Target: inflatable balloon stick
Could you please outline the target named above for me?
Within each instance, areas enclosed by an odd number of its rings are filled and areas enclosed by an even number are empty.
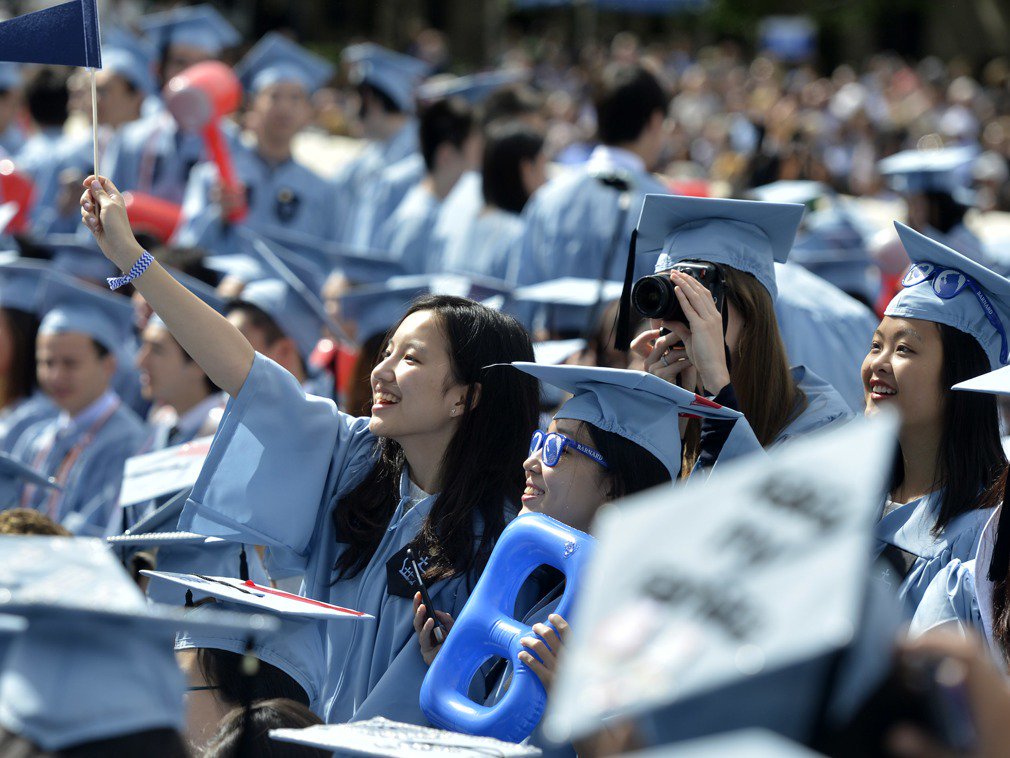
[[[184,131],[202,134],[209,155],[217,167],[223,189],[231,193],[238,193],[241,189],[220,125],[220,120],[238,109],[242,100],[242,85],[230,67],[218,61],[209,60],[193,65],[171,79],[165,88],[166,106]],[[228,220],[233,223],[243,221],[249,209],[244,204],[229,213]]]
[[[513,618],[518,593],[525,580],[541,565],[551,566],[565,574],[565,589],[555,612],[569,619],[579,582],[592,555],[595,542],[593,538],[542,514],[527,514],[517,518],[504,530],[473,593],[470,597],[423,681],[420,696],[422,710],[433,725],[454,731],[518,742],[530,735],[542,717],[547,698],[544,688],[532,670],[518,661],[522,637],[536,637],[530,625]],[[498,657],[511,661],[514,668],[509,689],[496,704],[488,706],[472,701],[467,695],[472,678],[485,662]]]

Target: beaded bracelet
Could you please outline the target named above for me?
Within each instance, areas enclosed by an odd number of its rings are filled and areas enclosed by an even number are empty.
[[[115,290],[124,285],[140,277],[155,260],[148,251],[144,251],[141,257],[137,260],[128,273],[124,276],[106,279],[111,290]]]

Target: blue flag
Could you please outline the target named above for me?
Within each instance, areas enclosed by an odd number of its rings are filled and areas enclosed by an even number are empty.
[[[102,68],[101,57],[99,22],[96,0],[71,0],[59,5],[23,15],[0,23],[0,60],[14,62],[64,65],[94,68]]]

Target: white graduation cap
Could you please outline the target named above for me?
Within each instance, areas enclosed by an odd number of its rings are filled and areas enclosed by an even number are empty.
[[[429,758],[433,755],[453,756],[493,755],[502,758],[522,758],[538,756],[543,752],[538,748],[528,744],[517,744],[486,737],[480,737],[423,726],[394,722],[381,717],[377,717],[364,721],[341,724],[316,725],[302,729],[272,729],[269,733],[270,739],[346,754],[368,756],[397,756],[401,758]]]
[[[895,447],[897,419],[889,417],[855,421],[838,429],[777,449],[765,457],[736,460],[701,484],[693,480],[678,488],[658,488],[603,508],[592,530],[599,540],[596,556],[583,582],[578,609],[571,623],[573,634],[556,681],[544,723],[544,734],[553,741],[568,741],[598,730],[604,718],[644,714],[662,708],[662,726],[681,739],[734,728],[763,727],[806,736],[813,724],[788,722],[809,719],[832,679],[819,667],[802,669],[809,661],[823,664],[855,644],[857,632],[891,640],[892,629],[861,625],[867,603],[873,526],[878,518]],[[887,672],[888,654],[870,645],[872,651],[849,665],[830,690],[837,718],[847,718]],[[801,714],[791,709],[797,702],[807,709]],[[702,698],[704,710],[692,706]]]
[[[1010,366],[1006,366],[954,385],[951,389],[986,393],[1006,396],[1010,395]]]

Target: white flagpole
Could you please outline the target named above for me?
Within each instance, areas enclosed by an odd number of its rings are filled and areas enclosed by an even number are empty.
[[[98,137],[97,102],[96,79],[95,68],[89,67],[92,104],[93,140],[93,159],[94,175],[99,176]]]

